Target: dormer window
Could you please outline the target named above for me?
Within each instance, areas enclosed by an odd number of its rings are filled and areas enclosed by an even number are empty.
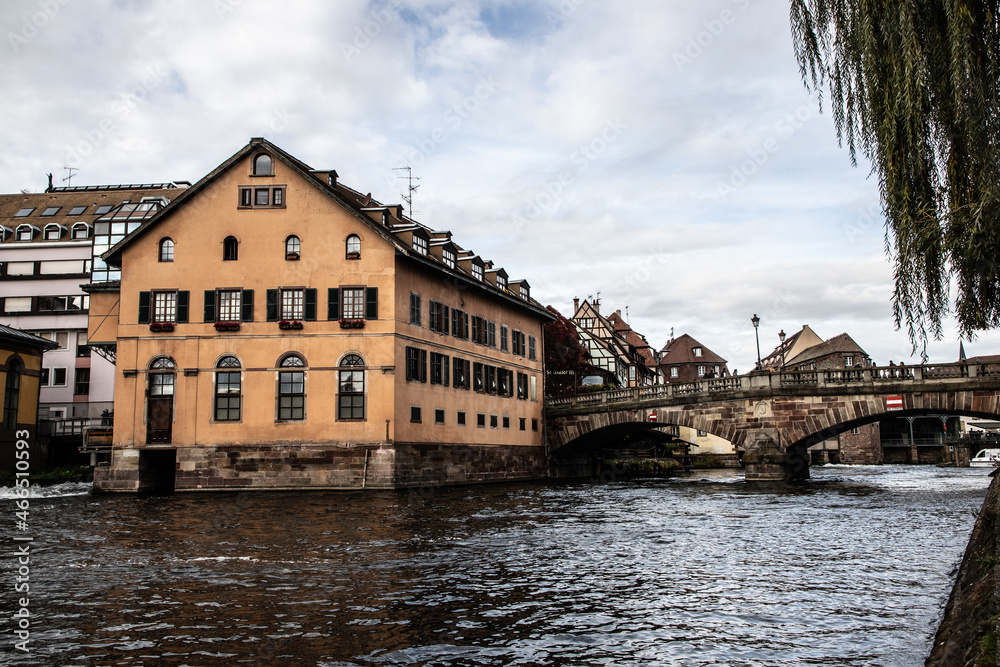
[[[32,241],[38,231],[38,228],[31,225],[21,225],[17,227],[16,234],[16,241]]]
[[[507,287],[507,279],[502,275],[497,274],[497,287],[502,290],[506,291]]]
[[[474,278],[480,281],[484,281],[484,271],[482,266],[473,262],[471,265],[472,274]]]
[[[521,298],[525,300],[529,300],[530,296],[529,289],[527,285],[521,283],[519,293]]]
[[[266,154],[261,154],[254,157],[253,170],[253,174],[257,176],[269,176],[273,175],[272,168],[272,160],[270,156]]]
[[[56,241],[61,239],[65,228],[57,224],[51,224],[45,226],[44,235],[45,240],[52,240]]]
[[[423,255],[428,255],[428,240],[422,236],[415,233],[412,238],[412,246],[415,251]]]
[[[454,269],[456,266],[456,257],[455,252],[447,248],[442,248],[442,255],[444,263],[450,268]]]
[[[86,239],[90,237],[91,226],[86,223],[75,223],[72,228],[72,239]]]
[[[350,234],[346,240],[346,259],[360,259],[361,255],[361,244],[360,237],[355,234]]]

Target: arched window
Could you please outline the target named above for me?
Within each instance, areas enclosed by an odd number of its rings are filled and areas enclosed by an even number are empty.
[[[234,236],[229,236],[224,239],[224,261],[236,261],[238,258],[238,252],[239,242]]]
[[[361,255],[361,242],[359,236],[352,234],[346,238],[346,255],[347,259],[358,259]]]
[[[287,237],[285,244],[286,260],[298,260],[300,256],[300,239],[296,236],[292,235],[292,236]]]
[[[348,354],[340,361],[338,373],[338,394],[337,398],[338,412],[337,416],[338,420],[365,420],[365,381],[364,360],[357,354]]]
[[[218,361],[215,376],[214,417],[216,421],[239,421],[241,413],[241,364],[236,357],[229,355],[222,358]]]
[[[277,421],[305,421],[305,372],[303,368],[305,364],[302,358],[293,354],[283,358],[279,365],[280,369],[278,375],[278,404]]]
[[[17,426],[17,416],[19,404],[19,395],[21,376],[23,370],[23,366],[19,360],[15,358],[8,361],[7,368],[4,398],[3,409],[3,428],[7,430],[15,430]]]
[[[255,157],[254,162],[254,175],[272,175],[272,160],[270,156],[266,154],[260,154]]]
[[[163,238],[159,244],[159,262],[172,262],[174,258],[174,242],[169,238]]]

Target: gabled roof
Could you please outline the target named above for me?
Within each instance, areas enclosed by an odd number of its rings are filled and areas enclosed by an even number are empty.
[[[607,320],[613,328],[614,332],[623,338],[629,345],[633,347],[646,366],[655,368],[657,365],[655,353],[644,336],[635,331],[622,319],[619,310],[608,316]]]
[[[790,366],[800,364],[818,359],[834,354],[858,354],[867,357],[867,353],[845,332],[818,345],[812,346],[792,359],[786,361],[786,365]]]
[[[726,360],[703,345],[688,334],[684,334],[679,337],[668,342],[661,351],[660,365],[707,364],[717,365],[727,364]],[[694,352],[695,348],[701,348],[702,356],[695,356]]]
[[[1000,363],[1000,355],[987,355],[983,356],[967,357],[964,362],[968,363],[989,364]]]
[[[785,341],[778,346],[761,360],[761,366],[765,369],[777,369],[781,368],[783,357],[786,364],[795,356],[800,355],[808,349],[824,341],[806,324],[797,332],[786,337]]]
[[[196,183],[183,191],[180,195],[115,246],[101,256],[110,265],[120,267],[123,251],[163,221],[169,218],[209,186],[253,153],[263,150],[267,152],[356,218],[361,223],[394,247],[398,256],[403,256],[415,262],[449,274],[500,297],[509,303],[524,307],[547,321],[556,318],[534,299],[523,299],[490,283],[473,278],[471,272],[458,265],[453,269],[432,254],[422,255],[395,234],[403,232],[415,232],[430,239],[434,231],[427,227],[402,215],[402,206],[383,205],[373,200],[370,193],[364,195],[340,183],[333,171],[317,171],[264,138],[252,138],[249,143]],[[471,258],[473,262],[486,266],[486,262],[471,251],[464,250],[454,244],[460,261]],[[389,215],[376,222],[366,211],[385,210]],[[510,281],[512,285],[522,282],[527,286],[527,281]]]

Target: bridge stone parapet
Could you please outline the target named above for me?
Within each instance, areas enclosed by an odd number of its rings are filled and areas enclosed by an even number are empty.
[[[787,455],[792,477],[808,475],[805,451],[812,445],[852,428],[890,416],[905,416],[931,413],[1000,418],[1000,364],[958,364],[877,367],[768,373],[626,389],[550,399],[546,408],[546,433],[550,454],[556,458],[579,454],[581,450],[592,449],[612,427],[649,428],[670,424],[698,429],[731,441],[738,450],[749,451],[762,447],[777,447]],[[899,409],[887,407],[887,397],[901,397]],[[773,452],[763,458],[774,460]]]

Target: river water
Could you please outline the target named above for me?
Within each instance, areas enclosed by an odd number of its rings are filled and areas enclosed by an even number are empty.
[[[814,468],[806,486],[778,492],[747,487],[739,471],[710,471],[668,480],[518,484],[368,493],[191,494],[159,497],[91,496],[82,484],[35,492],[27,535],[31,535],[29,655],[13,649],[14,559],[4,550],[0,596],[3,634],[0,664],[25,665],[680,665],[686,666],[922,665],[989,481],[986,470],[904,466]],[[4,545],[14,544],[14,510],[9,489],[0,489]]]

